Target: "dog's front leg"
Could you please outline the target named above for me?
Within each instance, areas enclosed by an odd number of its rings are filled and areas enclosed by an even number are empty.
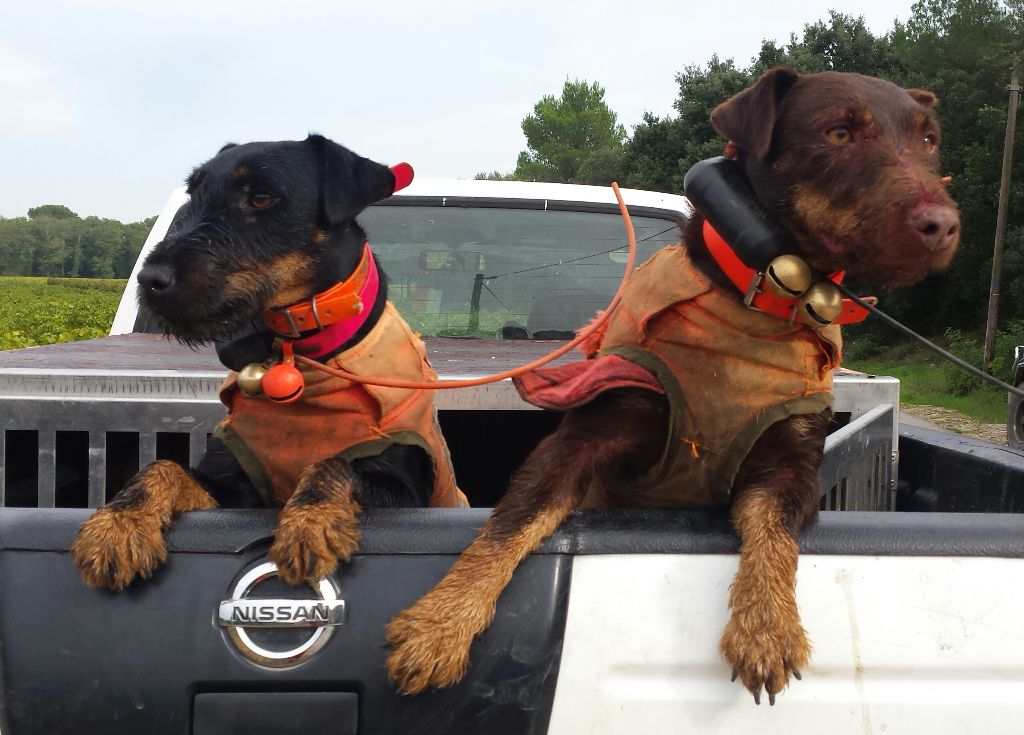
[[[580,467],[585,462],[576,449],[555,435],[544,440],[513,479],[509,489],[475,539],[436,586],[415,604],[395,617],[387,628],[387,639],[395,647],[387,662],[389,675],[403,693],[417,693],[429,687],[447,687],[461,679],[468,664],[470,646],[474,638],[487,628],[494,616],[497,600],[521,561],[555,530],[581,499],[591,475]]]
[[[278,566],[280,578],[293,585],[320,580],[335,570],[339,560],[347,559],[356,549],[359,538],[357,515],[361,509],[355,497],[358,479],[350,463],[339,457],[334,457],[312,464],[301,474],[296,491],[288,500],[280,515],[269,557]]]
[[[192,474],[173,461],[159,460],[149,465],[135,475],[107,506],[97,511],[83,524],[71,548],[72,556],[87,585],[98,588],[123,589],[137,576],[146,580],[165,561],[167,552],[163,532],[172,524],[174,516],[180,512],[216,507],[216,503]]]
[[[467,668],[471,642],[489,626],[495,614],[497,601],[519,564],[552,533],[583,498],[592,483],[612,484],[654,462],[664,441],[665,403],[659,398],[644,399],[629,391],[618,391],[568,413],[556,433],[543,440],[514,475],[509,488],[477,536],[445,576],[428,594],[393,619],[385,632],[394,649],[387,661],[388,674],[404,694],[417,693],[431,687],[447,687],[459,681]]]
[[[774,704],[775,695],[787,685],[790,674],[800,679],[799,671],[809,663],[810,646],[800,620],[795,597],[795,587],[798,552],[797,543],[782,521],[777,497],[768,492],[751,491],[737,500],[733,509],[733,519],[742,543],[739,570],[731,586],[729,600],[732,615],[721,639],[722,654],[733,667],[733,678],[739,677],[759,704],[762,688],[768,692],[770,704]]]
[[[735,484],[732,519],[741,541],[739,569],[729,592],[731,616],[720,642],[721,653],[733,669],[733,678],[739,678],[758,704],[763,688],[774,705],[775,695],[788,685],[790,674],[799,679],[801,670],[809,664],[811,648],[800,620],[795,593],[799,533],[816,518],[820,490],[818,476],[829,412],[812,417],[796,417],[784,420],[768,430],[745,461]]]

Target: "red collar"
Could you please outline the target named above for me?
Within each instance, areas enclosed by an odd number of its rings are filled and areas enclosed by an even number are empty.
[[[378,271],[368,242],[365,242],[362,256],[354,271],[347,279],[316,295],[310,299],[285,307],[263,311],[262,318],[271,331],[280,336],[295,340],[293,344],[296,353],[315,358],[332,351],[352,337],[366,322],[379,291],[380,280]],[[314,331],[313,335],[300,339],[300,333]]]
[[[729,279],[744,295],[744,303],[749,307],[786,321],[797,321],[806,324],[797,310],[798,298],[783,298],[761,289],[760,285],[764,274],[746,266],[709,222],[705,220],[703,226],[703,237],[710,253],[717,264]],[[841,313],[832,323],[837,325],[842,324],[858,323],[867,318],[868,312],[849,299],[843,299]],[[845,274],[840,270],[826,276],[834,283],[841,283]]]

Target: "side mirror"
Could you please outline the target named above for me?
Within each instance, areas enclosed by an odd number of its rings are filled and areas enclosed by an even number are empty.
[[[467,272],[475,273],[482,272],[486,269],[486,260],[483,253],[478,252],[455,250],[446,250],[444,251],[422,251],[419,256],[419,269],[427,271]]]

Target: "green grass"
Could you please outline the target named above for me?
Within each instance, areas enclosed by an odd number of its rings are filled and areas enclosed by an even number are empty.
[[[14,277],[0,277],[0,350],[88,339],[103,336],[108,333],[126,281],[79,279],[64,279],[49,285],[46,278]]]
[[[951,390],[946,363],[933,354],[906,347],[900,347],[887,350],[876,356],[862,360],[844,360],[843,367],[868,373],[895,377],[900,380],[900,400],[904,403],[914,405],[932,405],[949,409],[986,423],[1001,423],[1006,421],[1007,411],[1007,393],[987,384],[965,395],[957,395]]]

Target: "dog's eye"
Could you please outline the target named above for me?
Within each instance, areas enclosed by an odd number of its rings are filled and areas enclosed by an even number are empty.
[[[250,203],[253,208],[259,209],[268,207],[275,202],[273,195],[261,192],[256,192],[250,198]]]
[[[934,152],[938,145],[938,139],[936,133],[929,133],[924,136],[924,142],[929,153],[930,152]]]
[[[836,145],[845,145],[853,140],[850,130],[844,127],[837,127],[831,129],[826,132],[826,136],[830,142]]]

